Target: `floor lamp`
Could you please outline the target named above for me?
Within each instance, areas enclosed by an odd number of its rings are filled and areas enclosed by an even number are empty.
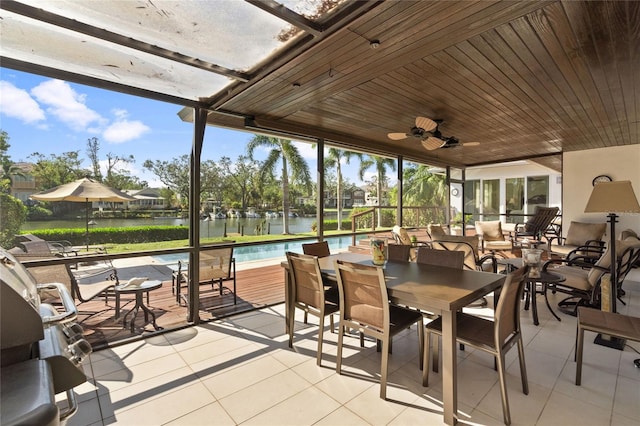
[[[602,306],[601,309],[616,313],[617,291],[617,275],[616,236],[615,225],[618,217],[617,213],[640,213],[640,206],[634,192],[632,185],[630,181],[615,181],[611,182],[604,182],[595,184],[588,202],[585,208],[585,213],[607,213],[608,221],[610,224],[610,244],[609,249],[611,257],[609,294],[610,306]],[[610,337],[604,337],[599,334],[596,338],[595,343],[615,348],[622,350],[624,346],[624,340]]]

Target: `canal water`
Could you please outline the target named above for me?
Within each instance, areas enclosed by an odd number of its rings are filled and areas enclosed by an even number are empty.
[[[200,220],[200,238],[223,237],[225,226],[228,233],[239,233],[243,231],[243,235],[255,235],[257,226],[261,225],[264,221],[264,233],[276,234],[283,234],[283,218],[264,219],[260,218],[229,218],[225,219]],[[90,226],[90,230],[94,228],[112,227],[159,226],[163,225],[176,226],[188,226],[188,219],[170,218],[103,219],[96,218]],[[26,222],[20,230],[24,233],[32,230],[56,228],[86,228],[84,217],[73,220],[59,220]],[[315,217],[294,217],[289,219],[289,229],[291,233],[305,233],[312,232],[312,224],[317,221]]]

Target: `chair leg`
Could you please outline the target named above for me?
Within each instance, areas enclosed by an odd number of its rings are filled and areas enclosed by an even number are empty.
[[[292,310],[291,314],[289,318],[289,348],[293,348],[293,336],[294,332],[295,316],[295,308],[292,308]]]
[[[432,359],[430,355],[431,345],[431,331],[427,330],[424,337],[423,359],[422,382],[423,386],[426,387],[428,386],[429,373],[430,363]]]
[[[336,359],[336,370],[337,374],[341,374],[342,353],[343,339],[346,326],[341,321],[339,325],[338,336],[337,350]]]
[[[581,376],[582,366],[583,352],[584,334],[584,330],[578,322],[577,330],[576,349],[576,372],[575,385],[580,386],[581,384]]]
[[[504,421],[505,425],[511,425],[510,413],[508,403],[508,398],[506,385],[505,370],[505,365],[504,354],[500,351],[497,357],[498,363],[498,371],[500,384],[502,404],[503,408],[503,413]]]
[[[433,359],[432,366],[432,371],[436,373],[439,371],[439,341],[440,337],[438,336],[433,340],[432,359]]]
[[[322,311],[319,317],[318,343],[317,352],[317,365],[321,367],[322,353],[323,336],[324,330],[324,314]]]
[[[382,360],[381,365],[380,388],[380,398],[386,400],[387,372],[388,374],[388,362],[390,346],[390,336],[386,336],[386,337],[382,342]]]
[[[424,328],[425,330],[424,322],[425,321],[421,320],[417,323],[418,332],[419,350],[419,366],[420,370],[423,370],[424,366],[424,352],[425,354],[424,345]]]
[[[525,359],[524,352],[524,347],[521,334],[517,342],[518,348],[518,352],[520,368],[522,385],[523,393],[526,395],[530,394],[529,393],[528,380],[527,376]]]

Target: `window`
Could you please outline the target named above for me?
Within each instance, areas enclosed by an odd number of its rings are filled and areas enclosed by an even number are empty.
[[[496,220],[500,218],[499,214],[500,212],[500,179],[493,179],[491,180],[484,180],[482,183],[482,204],[483,220]]]
[[[517,214],[519,213],[524,213],[524,198],[525,200],[524,191],[524,178],[507,178],[505,182],[506,218],[507,223],[523,223],[523,216]]]
[[[549,176],[531,176],[527,178],[527,214],[533,214],[537,205],[545,207],[548,206],[549,198]]]

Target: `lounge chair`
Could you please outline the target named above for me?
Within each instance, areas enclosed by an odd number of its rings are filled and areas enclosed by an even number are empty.
[[[117,275],[117,270],[113,268],[107,271],[102,271],[94,275],[86,275],[81,279],[77,278],[72,272],[68,264],[59,263],[58,264],[39,266],[32,266],[26,265],[28,271],[33,277],[38,284],[59,283],[65,285],[75,300],[81,304],[92,300],[98,297],[104,297],[106,306],[109,296],[115,295],[114,287],[120,284]],[[26,253],[22,254],[13,253],[18,261],[32,260],[53,259],[62,255],[50,256],[40,256]],[[52,295],[44,291],[40,293],[42,299]]]

